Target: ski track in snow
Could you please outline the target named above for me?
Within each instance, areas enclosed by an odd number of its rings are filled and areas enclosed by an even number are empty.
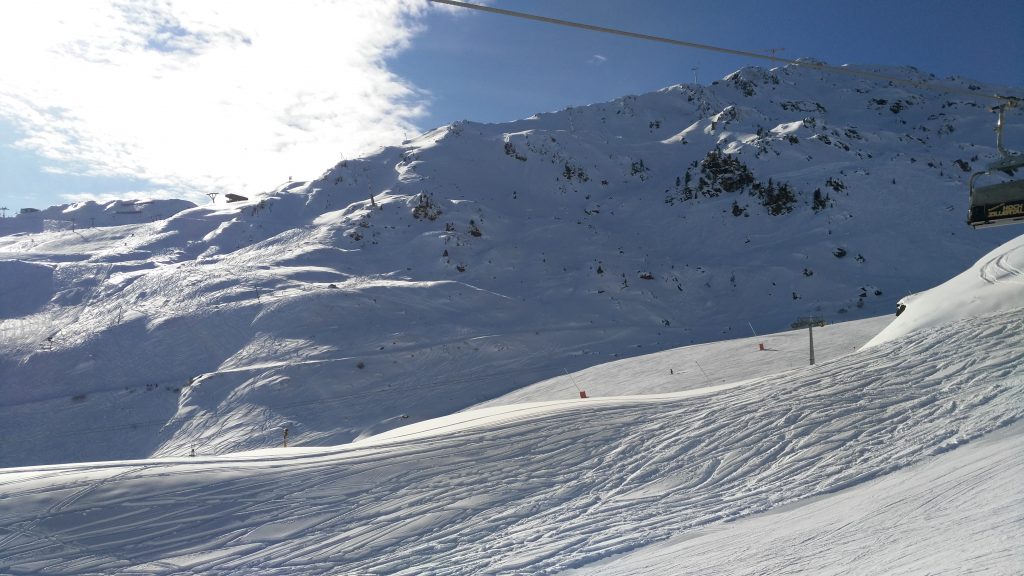
[[[1017,246],[993,258],[981,266],[979,274],[981,278],[990,284],[997,284],[1001,282],[1024,284],[1024,273],[1022,269],[1024,265],[1024,246]]]
[[[836,493],[937,456],[1017,421],[1024,413],[1024,366],[1021,361],[1024,308],[1000,315],[961,321],[812,367],[702,394],[594,399],[508,407],[473,425],[378,438],[330,449],[273,450],[222,457],[7,469],[0,474],[0,573],[107,574],[549,573],[581,566],[724,521],[740,519],[814,496]],[[449,418],[477,418],[472,411]]]

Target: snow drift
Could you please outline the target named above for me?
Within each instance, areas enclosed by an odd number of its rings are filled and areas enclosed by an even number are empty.
[[[1024,307],[1024,235],[994,250],[983,257],[974,266],[934,289],[908,296],[901,301],[907,308],[894,322],[864,346],[869,347],[881,344],[915,331],[940,326],[960,319],[1009,313],[1018,308]]]

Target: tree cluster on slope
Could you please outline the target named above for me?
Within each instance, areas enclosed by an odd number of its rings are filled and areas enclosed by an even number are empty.
[[[797,200],[795,192],[788,183],[780,183],[776,184],[770,178],[766,186],[760,182],[755,182],[752,186],[752,190],[751,194],[759,199],[761,203],[768,211],[773,216],[785,214],[792,212]]]
[[[698,192],[705,197],[718,197],[722,192],[730,193],[737,192],[751,186],[755,180],[749,168],[733,155],[727,154],[716,148],[708,153],[699,164]]]
[[[831,205],[831,199],[828,193],[823,195],[819,187],[813,192],[812,210],[816,213],[825,209]]]
[[[574,177],[581,183],[589,181],[589,177],[583,169],[582,167],[578,167],[571,164],[569,162],[565,162],[562,176],[567,180],[572,180]]]
[[[766,184],[756,179],[748,167],[734,155],[727,154],[717,147],[708,153],[704,159],[691,165],[691,169],[698,169],[697,189],[690,188],[690,170],[686,172],[686,183],[682,192],[682,200],[691,200],[698,194],[707,198],[717,197],[724,193],[737,193],[746,191],[752,196],[758,199],[760,204],[766,208],[771,215],[780,215],[792,212],[797,200],[796,193],[788,183],[777,183],[771,178]],[[735,216],[745,215],[745,210],[734,200],[732,212]]]
[[[508,141],[505,141],[504,146],[505,154],[514,158],[521,161],[526,161],[528,158],[518,153],[513,143]]]
[[[425,218],[432,221],[437,219],[443,212],[433,201],[432,196],[423,193],[419,193],[416,205],[412,209],[412,216],[417,219]]]

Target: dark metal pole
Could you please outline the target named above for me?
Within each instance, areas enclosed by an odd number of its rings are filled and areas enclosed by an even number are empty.
[[[813,324],[808,325],[809,335],[810,359],[810,366],[815,364],[814,354],[813,331]]]
[[[816,326],[823,327],[826,323],[822,317],[815,317],[800,317],[791,326],[792,329],[799,329],[807,326],[809,333],[809,365],[815,365],[814,353],[813,332],[813,327]]]

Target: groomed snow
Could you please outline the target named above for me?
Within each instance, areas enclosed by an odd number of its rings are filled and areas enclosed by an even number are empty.
[[[0,570],[12,573],[111,574],[547,573],[586,567],[610,573],[638,573],[649,567],[697,571],[807,570],[840,573],[929,573],[959,567],[991,573],[1015,573],[1020,567],[1022,483],[1014,481],[1021,469],[1019,421],[1024,414],[1024,366],[1021,361],[1024,309],[989,304],[1001,311],[935,326],[818,365],[733,385],[661,395],[546,402],[469,411],[335,448],[278,449],[226,456],[47,466],[0,471]],[[702,548],[696,557],[689,556],[699,542],[726,542],[722,555]],[[949,544],[956,533],[970,538],[969,544]]]
[[[718,524],[568,573],[574,576],[674,574],[679,576],[717,574],[744,575],[767,574],[865,575],[966,574],[1014,574],[1024,568],[1024,485],[1024,426],[1018,423],[968,446],[825,498],[800,502],[729,524]]]

